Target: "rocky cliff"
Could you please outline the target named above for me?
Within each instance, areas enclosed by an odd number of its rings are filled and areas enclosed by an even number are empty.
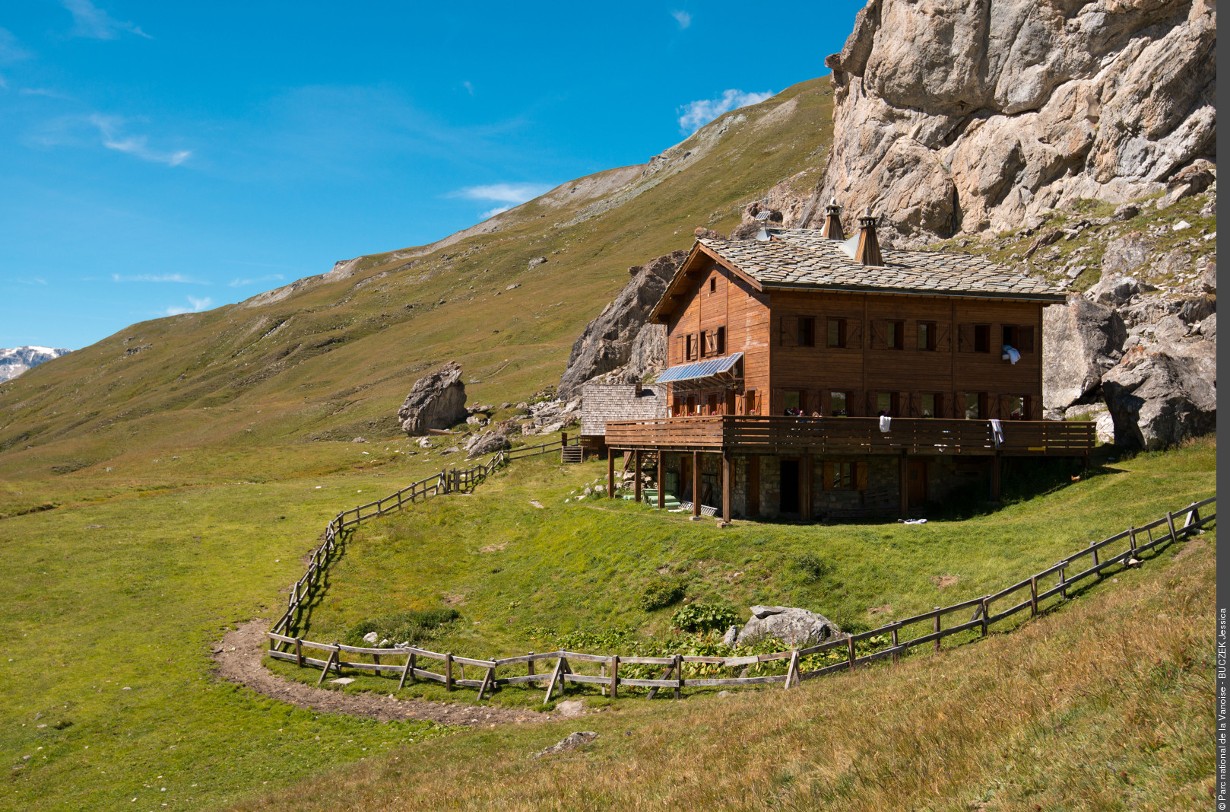
[[[851,212],[872,206],[902,241],[925,241],[962,232],[1009,229],[1085,198],[1121,202],[1158,192],[1195,162],[1215,159],[1215,10],[1211,0],[870,0],[841,53],[828,57],[835,91],[834,144],[817,200],[835,198]]]

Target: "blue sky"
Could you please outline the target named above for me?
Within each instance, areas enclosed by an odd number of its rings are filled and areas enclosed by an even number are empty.
[[[114,0],[22,0],[0,5],[0,348],[32,344],[78,349],[141,320],[220,306],[328,269],[337,259],[431,242],[575,177],[648,160],[723,111],[828,72],[822,59],[842,46],[862,1],[785,2],[763,7],[734,2],[498,3],[165,2]]]

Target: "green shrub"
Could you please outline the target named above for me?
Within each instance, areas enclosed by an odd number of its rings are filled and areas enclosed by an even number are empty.
[[[821,578],[829,573],[830,569],[829,565],[814,553],[808,552],[797,557],[794,561],[794,567],[800,571],[808,582],[813,582]]]
[[[381,618],[363,620],[349,629],[345,636],[345,642],[349,645],[361,646],[368,645],[362,638],[369,633],[376,632],[378,639],[387,639],[393,643],[407,642],[414,644],[433,638],[442,627],[452,623],[460,617],[460,612],[451,608],[437,608],[425,610],[412,610],[398,613]]]
[[[723,630],[736,623],[739,617],[735,610],[727,604],[693,603],[682,607],[672,616],[672,624],[681,630],[687,632],[700,632],[716,630]]]
[[[646,587],[638,603],[643,610],[650,612],[670,606],[680,601],[685,596],[686,586],[682,581],[674,579],[660,579]]]

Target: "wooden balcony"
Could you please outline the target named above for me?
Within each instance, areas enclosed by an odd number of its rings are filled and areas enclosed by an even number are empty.
[[[1032,456],[1087,456],[1094,447],[1096,436],[1093,422],[1032,421],[1002,420],[1002,440],[997,443],[989,420],[962,420],[919,418],[892,418],[889,432],[880,431],[878,418],[836,417],[823,418],[722,415],[611,422],[606,423],[606,445],[614,449],[663,449],[758,454],[893,455]]]

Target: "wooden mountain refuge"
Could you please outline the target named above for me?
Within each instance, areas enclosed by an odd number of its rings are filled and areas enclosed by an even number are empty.
[[[668,327],[668,366],[657,381],[666,385],[670,417],[606,422],[606,446],[637,458],[645,451],[656,452],[659,501],[669,492],[695,507],[721,505],[721,516],[829,518],[904,514],[964,487],[987,486],[990,498],[998,500],[1004,459],[1020,457],[1086,457],[1095,442],[1093,424],[1042,420],[1042,308],[1066,298],[1041,280],[1015,272],[978,257],[944,252],[881,249],[876,236],[877,218],[868,211],[847,241],[835,202],[829,206],[824,229],[764,229],[756,240],[699,239],[649,318]]]

